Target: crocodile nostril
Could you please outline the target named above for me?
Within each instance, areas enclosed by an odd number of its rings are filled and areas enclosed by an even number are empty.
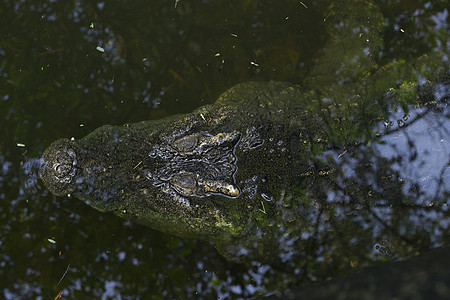
[[[71,148],[62,150],[56,152],[55,159],[56,162],[54,162],[52,167],[54,172],[54,176],[61,182],[67,183],[71,182],[74,176],[76,171],[76,167],[77,163],[75,151]]]
[[[72,165],[67,164],[63,164],[57,163],[55,164],[54,164],[53,168],[58,178],[62,178],[68,175],[70,172],[72,168]]]

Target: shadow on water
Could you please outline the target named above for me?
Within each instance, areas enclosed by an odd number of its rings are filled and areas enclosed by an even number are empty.
[[[372,79],[365,79],[368,73],[393,76],[383,101],[362,101],[352,98],[359,106],[351,105],[333,94],[348,95],[345,85],[328,86],[334,77],[346,81],[343,74],[324,72],[314,63],[323,59],[330,33],[325,25],[330,1],[160,1],[153,3],[138,1],[85,2],[81,1],[4,1],[0,5],[0,215],[0,290],[7,299],[35,298],[50,299],[62,292],[62,298],[141,299],[152,298],[246,298],[259,296],[359,270],[374,263],[408,257],[449,243],[449,187],[450,119],[447,103],[449,93],[448,72],[448,1],[376,1],[383,16],[382,40],[376,53],[366,53],[369,60],[373,54],[380,66],[361,67],[360,86],[350,85],[358,93],[370,97]],[[101,125],[130,123],[187,113],[203,105],[213,103],[220,94],[235,84],[253,81],[286,81],[319,90],[325,102],[308,106],[325,123],[305,124],[305,135],[323,124],[326,143],[312,136],[294,164],[298,182],[292,189],[292,201],[276,202],[281,208],[273,234],[279,244],[270,260],[251,259],[242,264],[226,259],[207,241],[176,237],[95,210],[71,196],[56,197],[45,188],[38,176],[42,153],[51,142],[63,137],[80,139]],[[406,67],[390,73],[404,61],[406,65],[431,52],[442,54],[442,70],[429,86],[426,81],[432,77],[419,78],[410,86]],[[410,102],[411,87],[418,83],[424,87],[423,93]],[[360,71],[349,60],[345,72],[356,73]],[[333,52],[331,58],[343,58],[343,53]],[[255,216],[255,224],[261,225],[262,219]]]

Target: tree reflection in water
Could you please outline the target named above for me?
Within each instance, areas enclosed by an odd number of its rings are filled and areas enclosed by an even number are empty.
[[[294,82],[320,88],[320,81],[308,82],[314,63],[328,38],[323,20],[329,3],[282,1],[179,1],[175,9],[171,3],[124,2],[120,1],[102,2],[6,1],[0,3],[0,72],[1,76],[0,107],[1,121],[0,166],[0,288],[6,298],[53,298],[62,291],[65,298],[167,298],[191,296],[202,298],[250,297],[357,270],[374,262],[406,257],[442,245],[448,245],[449,145],[448,79],[442,78],[432,85],[435,101],[423,97],[424,104],[416,108],[403,103],[385,107],[385,113],[378,120],[369,104],[363,112],[371,117],[367,134],[349,126],[341,137],[338,125],[332,129],[333,136],[347,142],[332,148],[309,148],[315,160],[302,171],[296,201],[283,209],[283,220],[307,222],[303,229],[281,226],[274,234],[282,245],[275,255],[282,260],[276,264],[264,264],[254,261],[245,265],[233,263],[220,256],[208,243],[172,237],[109,215],[101,214],[72,198],[54,198],[37,180],[38,158],[49,143],[59,137],[81,137],[101,125],[141,121],[189,111],[204,104],[213,102],[220,93],[236,83],[254,80]],[[448,13],[446,1],[397,1],[381,0],[377,3],[383,15],[383,37],[378,62],[383,65],[403,60],[409,63],[430,52],[442,53],[442,68],[448,66],[447,23]],[[401,69],[397,78],[408,78],[408,69]],[[448,74],[448,67],[441,74]]]

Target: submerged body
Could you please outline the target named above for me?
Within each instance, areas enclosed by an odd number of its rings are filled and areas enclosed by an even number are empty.
[[[449,70],[438,57],[424,56],[414,62],[393,64],[378,67],[367,52],[375,54],[381,43],[382,17],[371,1],[338,1],[331,6],[327,15],[331,38],[303,86],[277,82],[251,82],[237,85],[220,96],[216,103],[202,107],[189,114],[121,126],[103,126],[80,140],[58,140],[45,151],[41,174],[44,183],[56,195],[72,195],[103,212],[109,212],[171,234],[204,239],[212,242],[224,255],[239,261],[244,257],[269,262],[288,260],[299,253],[306,261],[317,249],[318,245],[338,235],[342,245],[332,245],[337,249],[349,249],[352,238],[345,231],[352,226],[365,228],[360,241],[352,242],[354,247],[373,247],[374,242],[385,238],[395,244],[404,240],[401,226],[393,230],[388,221],[383,230],[373,225],[373,232],[366,229],[376,223],[365,216],[376,215],[380,206],[391,221],[424,207],[424,198],[415,198],[402,190],[405,183],[393,174],[396,167],[387,158],[376,154],[380,150],[372,145],[390,134],[377,126],[392,117],[391,112],[411,104],[433,110],[448,98],[448,83],[441,84]],[[349,169],[364,169],[366,178],[350,175]],[[440,205],[446,192],[445,185],[433,200]],[[435,81],[420,87],[416,84],[420,77]],[[398,221],[414,233],[411,219]],[[399,197],[383,195],[383,189],[394,189]],[[438,95],[433,90],[442,86],[445,91]],[[391,132],[404,130],[401,124]],[[435,211],[442,212],[441,206],[437,206]]]
[[[103,126],[79,141],[58,140],[44,152],[44,164],[41,169],[41,176],[51,191],[57,195],[72,195],[83,200],[100,211],[107,211],[169,233],[184,236],[223,240],[239,234],[247,225],[249,218],[261,214],[272,214],[269,209],[276,201],[284,201],[287,186],[297,174],[293,174],[299,154],[292,151],[313,137],[304,132],[302,139],[292,132],[299,132],[301,124],[315,126],[305,110],[294,119],[288,115],[294,112],[291,99],[301,100],[302,95],[299,87],[284,83],[263,83],[253,82],[239,85],[225,93],[215,104],[203,107],[190,114],[156,121],[149,121],[123,126]]]
[[[325,163],[322,156],[333,148],[331,141],[336,136],[328,136],[337,128],[330,128],[320,114],[307,107],[307,101],[298,86],[282,83],[263,83],[253,82],[235,86],[223,95],[216,104],[203,107],[190,114],[154,121],[148,121],[122,126],[103,126],[78,141],[62,139],[55,142],[45,152],[41,175],[48,188],[56,195],[72,195],[103,212],[109,212],[171,234],[210,240],[228,257],[240,260],[236,254],[253,247],[250,257],[261,259],[278,248],[280,236],[284,236],[283,224],[295,225],[295,233],[311,231],[309,219],[322,209],[327,196],[318,192],[312,197],[301,192],[300,188],[315,189],[313,184],[334,184],[338,166]],[[360,143],[349,143],[342,139],[336,149],[341,154],[359,147],[362,153],[369,151]],[[379,201],[369,203],[362,199],[359,205],[379,205]],[[383,202],[387,206],[394,204]]]

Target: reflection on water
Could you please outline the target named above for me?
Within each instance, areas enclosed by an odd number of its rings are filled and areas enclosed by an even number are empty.
[[[1,131],[0,150],[0,286],[5,298],[52,298],[62,291],[64,298],[144,298],[152,295],[156,298],[193,296],[209,298],[248,297],[286,288],[359,269],[374,262],[408,256],[449,242],[449,112],[446,102],[449,92],[448,82],[434,86],[434,97],[425,98],[419,107],[409,106],[398,97],[386,98],[393,101],[384,108],[382,102],[362,102],[357,97],[341,99],[336,95],[371,95],[376,90],[364,76],[375,70],[393,77],[388,83],[398,86],[409,81],[404,67],[392,72],[404,60],[407,64],[432,51],[443,53],[443,66],[448,62],[447,19],[446,1],[377,1],[383,15],[382,32],[378,51],[356,60],[332,62],[352,52],[351,46],[340,53],[337,48],[325,55],[329,31],[325,25],[330,1],[205,1],[201,3],[185,0],[174,3],[120,2],[7,1],[0,3],[1,20],[0,65],[1,84],[0,95]],[[215,100],[219,94],[237,83],[251,80],[284,81],[303,84],[324,93],[323,112],[329,119],[341,121],[328,124],[326,135],[338,146],[333,148],[318,140],[303,150],[315,161],[298,165],[301,177],[292,201],[285,201],[273,235],[278,244],[272,255],[276,263],[261,263],[256,260],[241,265],[223,258],[208,242],[178,238],[96,211],[74,198],[52,196],[36,177],[41,154],[51,142],[61,137],[82,137],[101,125],[142,121],[187,112]],[[343,64],[346,76],[324,72],[315,62],[324,62],[327,54],[333,67]],[[344,85],[355,74],[362,85]],[[238,254],[247,255],[253,249],[240,247]],[[356,115],[359,128],[348,126]],[[385,73],[372,63],[388,66]],[[263,203],[262,210],[269,212],[271,206]],[[264,228],[251,233],[257,236],[263,234]],[[407,87],[397,93],[408,93]],[[448,66],[441,74],[448,74]]]
[[[392,114],[392,119],[397,121],[395,125],[389,128],[382,140],[385,141],[386,139],[396,141],[393,143],[377,144],[376,149],[382,156],[389,160],[394,161],[393,170],[397,172],[400,179],[406,183],[402,188],[403,194],[415,199],[415,202],[425,206],[440,205],[445,204],[441,201],[446,199],[445,195],[450,189],[450,183],[448,176],[450,141],[445,137],[449,136],[450,121],[448,117],[450,113],[446,105],[442,104],[437,107],[438,111],[426,111],[426,108],[421,108],[409,111],[407,114],[400,109]],[[408,126],[407,130],[397,130],[404,126]]]

